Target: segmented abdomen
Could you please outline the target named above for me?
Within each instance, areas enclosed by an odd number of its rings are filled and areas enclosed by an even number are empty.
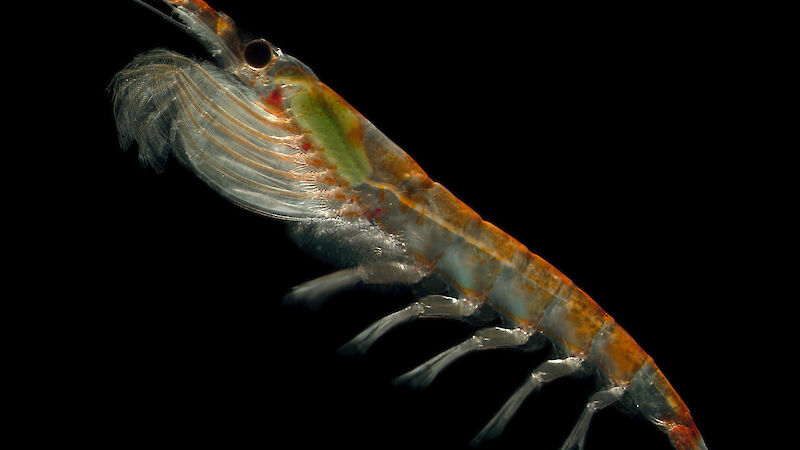
[[[624,404],[639,411],[645,418],[666,429],[669,435],[695,429],[673,425],[677,423],[692,423],[688,409],[653,361],[626,331],[590,297],[553,266],[492,224],[488,223],[438,183],[434,183],[412,160],[396,157],[393,169],[384,173],[384,179],[376,181],[374,175],[356,190],[365,214],[391,234],[399,235],[417,261],[440,274],[463,295],[475,301],[487,303],[505,315],[519,326],[534,332],[539,331],[547,337],[565,354],[584,358],[592,362],[608,386],[628,386],[631,392]]]
[[[589,357],[614,384],[628,382],[649,358],[634,341],[600,306],[559,271],[513,238],[479,216],[439,184],[434,182],[409,158],[402,154],[394,158],[390,169],[373,163],[373,167],[384,167],[383,173],[373,173],[369,180],[357,188],[361,205],[371,217],[390,233],[399,235],[420,264],[436,271],[463,295],[475,301],[488,303],[521,327],[542,332],[568,354]],[[402,150],[383,147],[380,153],[385,160],[385,154]]]

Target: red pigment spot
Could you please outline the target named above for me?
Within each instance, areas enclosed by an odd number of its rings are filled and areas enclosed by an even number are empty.
[[[282,97],[279,91],[279,89],[275,89],[269,94],[265,100],[267,104],[279,110],[282,110]]]
[[[367,212],[366,217],[366,218],[371,219],[379,215],[382,211],[382,209],[380,208],[376,208],[375,210],[371,212]]]
[[[301,144],[301,146],[302,150],[307,151],[312,147],[311,143],[310,143],[307,141],[303,141]]]
[[[677,425],[671,428],[668,433],[671,442],[676,449],[684,450],[692,450],[698,448],[698,445],[700,438],[699,432],[692,422],[691,427],[683,425]]]

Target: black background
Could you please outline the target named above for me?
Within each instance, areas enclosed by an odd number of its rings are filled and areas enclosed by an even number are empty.
[[[265,38],[313,68],[316,74],[412,156],[431,175],[479,213],[560,269],[610,313],[653,358],[689,406],[710,448],[724,448],[727,387],[718,382],[731,367],[725,356],[741,302],[753,301],[736,290],[743,277],[736,243],[739,223],[748,216],[735,208],[745,195],[736,151],[747,138],[732,118],[740,100],[726,58],[739,45],[718,30],[719,14],[693,10],[525,9],[511,2],[447,8],[396,3],[386,6],[318,6],[220,0],[211,5],[235,18],[239,27]],[[426,391],[410,392],[391,386],[391,379],[471,335],[471,328],[459,323],[421,320],[385,336],[363,360],[340,357],[335,349],[373,321],[413,300],[411,292],[356,292],[339,295],[316,313],[285,306],[279,301],[292,286],[334,270],[293,247],[281,223],[240,210],[219,197],[174,162],[162,176],[140,166],[134,151],[119,151],[107,87],[113,74],[140,52],[160,46],[205,59],[204,50],[176,28],[133,2],[104,3],[100,16],[71,43],[84,51],[68,54],[83,83],[67,93],[79,108],[60,112],[79,124],[65,138],[64,183],[52,193],[52,255],[36,263],[64,275],[51,282],[72,301],[39,304],[43,315],[58,325],[51,369],[57,381],[40,373],[54,400],[53,416],[72,416],[77,423],[58,431],[86,444],[298,448],[341,444],[353,448],[414,447],[463,448],[547,353],[499,351],[472,355],[452,365]],[[593,387],[589,380],[560,380],[529,399],[493,447],[557,448],[570,431]],[[669,449],[668,441],[656,428],[611,409],[597,415],[589,432],[587,448]]]

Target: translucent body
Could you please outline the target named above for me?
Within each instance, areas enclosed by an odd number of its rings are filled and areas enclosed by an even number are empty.
[[[329,256],[346,269],[297,287],[287,298],[315,305],[332,293],[358,283],[411,284],[435,273],[447,282],[454,301],[425,297],[415,306],[379,321],[354,340],[353,348],[362,351],[394,325],[420,316],[470,318],[477,308],[496,310],[511,324],[508,330],[480,330],[475,337],[410,372],[405,380],[425,385],[452,360],[477,349],[524,345],[532,335],[545,335],[570,365],[556,365],[559,377],[586,367],[595,369],[605,389],[594,395],[568,441],[568,446],[581,446],[589,420],[596,410],[618,401],[665,430],[676,448],[705,448],[686,407],[647,354],[603,309],[554,267],[478,215],[438,183],[432,181],[410,157],[314,75],[305,65],[273,48],[267,64],[249,64],[232,20],[198,0],[167,1],[177,16],[219,62],[197,62],[163,49],[138,56],[113,82],[115,113],[123,147],[137,140],[142,159],[159,170],[171,153],[221,195],[254,212],[294,222],[297,238],[303,246]],[[500,430],[521,401],[544,382],[546,371],[538,371],[502,413],[492,430]]]

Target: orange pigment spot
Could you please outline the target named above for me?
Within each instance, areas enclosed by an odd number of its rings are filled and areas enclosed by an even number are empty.
[[[194,5],[200,12],[207,13],[217,13],[207,4],[201,0],[168,0],[171,2],[185,7],[188,5]]]
[[[326,164],[324,160],[316,155],[315,155],[308,157],[305,162],[310,166],[318,169],[326,166]]]
[[[320,181],[330,185],[334,185],[338,184],[336,179],[333,175],[328,172],[329,173],[326,173],[318,179]]]
[[[425,190],[431,189],[434,185],[433,181],[430,177],[426,176],[421,176],[419,182],[420,187]]]
[[[363,137],[363,130],[361,126],[357,125],[351,128],[347,133],[349,142],[359,147],[362,145]]]
[[[185,5],[187,3],[191,3],[197,6],[200,10],[204,12],[207,11],[215,12],[210,6],[203,1],[201,0],[184,0],[179,3],[181,3]]]

